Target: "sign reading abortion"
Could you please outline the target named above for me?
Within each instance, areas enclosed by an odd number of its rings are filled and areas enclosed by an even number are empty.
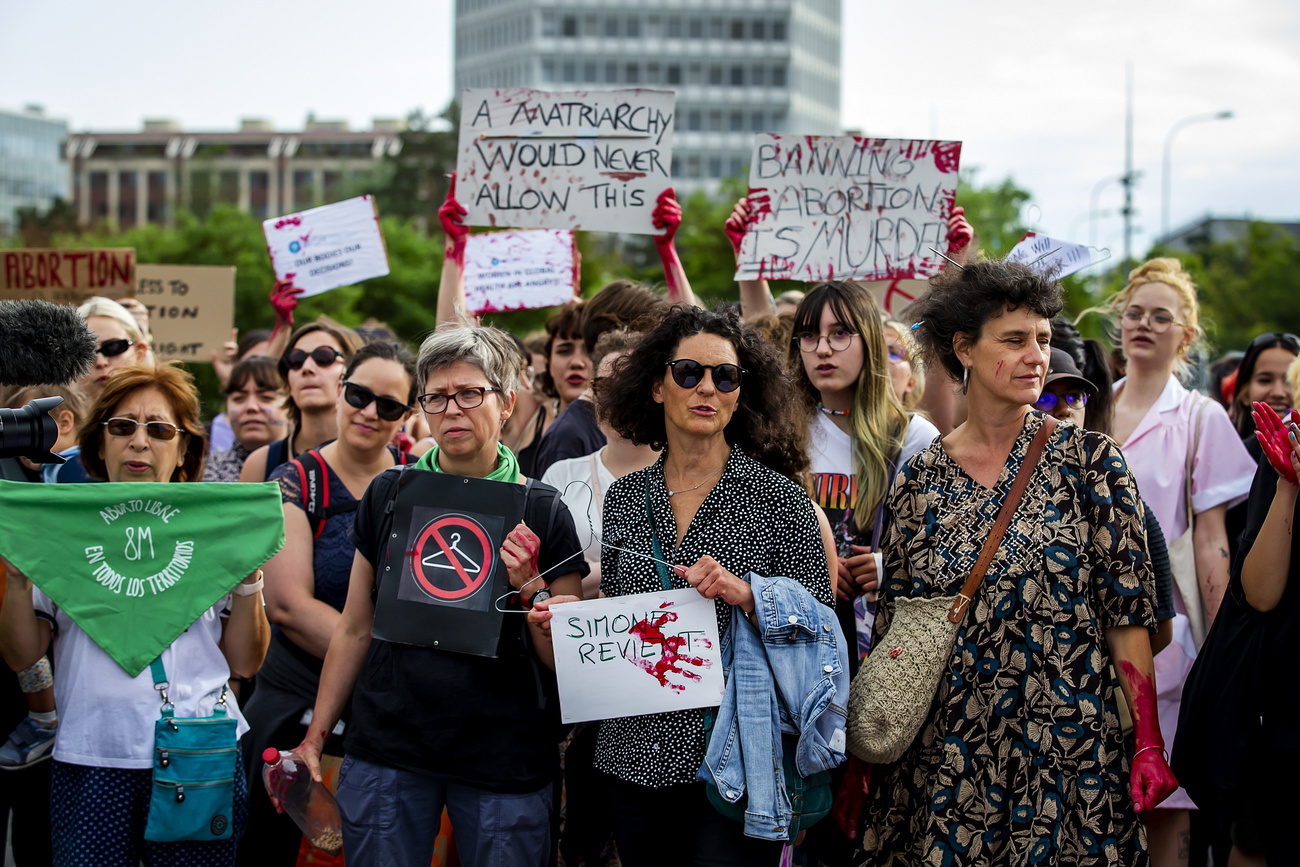
[[[1005,257],[1005,261],[1023,263],[1045,274],[1049,274],[1055,279],[1059,279],[1090,266],[1092,262],[1092,254],[1088,246],[1057,240],[1028,231]]]
[[[651,216],[658,195],[670,185],[674,92],[642,89],[551,93],[521,88],[463,90],[459,145],[458,174],[469,225],[524,228],[555,228],[655,234]]]
[[[0,250],[0,300],[18,300],[37,299],[57,303],[78,305],[94,295],[117,299],[132,297],[135,280],[136,257],[134,248],[72,249],[43,249]]]
[[[470,235],[467,242],[464,272],[467,309],[477,313],[540,308],[562,305],[576,296],[577,282],[574,232],[568,230],[548,229],[519,232],[501,232]]]
[[[951,212],[956,191],[961,142],[939,141],[757,134],[750,172],[750,205],[756,215],[742,242],[736,280],[783,279],[814,281],[834,279],[879,280],[927,278],[939,272],[944,260],[929,248],[947,252],[946,221]]]
[[[332,204],[263,221],[263,230],[277,280],[290,281],[301,290],[304,297],[389,274],[389,268],[373,196],[365,195]]]
[[[566,723],[716,706],[721,703],[724,685],[715,603],[690,588],[554,605],[551,625],[562,719]]]

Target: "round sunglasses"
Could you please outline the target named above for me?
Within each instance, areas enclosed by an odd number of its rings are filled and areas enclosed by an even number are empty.
[[[159,421],[139,422],[134,419],[122,417],[113,417],[102,423],[110,435],[116,437],[133,437],[138,427],[143,425],[149,438],[162,441],[169,441],[175,438],[180,431],[179,427],[170,423]]]
[[[106,358],[110,358],[119,356],[126,352],[135,343],[127,339],[112,339],[103,342],[97,347],[96,352]]]
[[[391,422],[400,420],[405,413],[413,408],[413,404],[404,404],[395,399],[375,394],[372,390],[358,384],[343,380],[344,398],[349,405],[358,409],[362,409],[375,402],[376,412],[380,419]]]
[[[667,363],[674,380],[680,387],[688,389],[696,388],[703,379],[705,371],[709,371],[715,388],[721,393],[729,393],[739,388],[743,374],[747,372],[736,364],[728,363],[717,365],[705,365],[691,359],[678,359]]]
[[[1087,403],[1087,394],[1073,394],[1059,395],[1051,393],[1043,393],[1034,404],[1036,408],[1044,412],[1053,412],[1063,400],[1070,408],[1084,408]]]
[[[310,352],[295,348],[288,353],[285,359],[286,366],[291,370],[300,370],[310,356],[318,368],[328,367],[338,360],[346,358],[344,354],[331,347],[322,346],[314,349]]]

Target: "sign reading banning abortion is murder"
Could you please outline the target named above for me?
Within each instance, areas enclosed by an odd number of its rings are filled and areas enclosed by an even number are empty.
[[[554,605],[551,626],[562,719],[566,723],[646,714],[720,705],[724,686],[715,604],[691,588]]]
[[[947,252],[946,221],[951,212],[957,183],[961,142],[761,134],[756,137],[750,177],[750,204],[755,216],[742,242],[736,280],[787,279],[810,281],[833,279],[884,280],[931,277],[940,270],[944,260],[929,248]]]
[[[81,249],[29,249],[0,251],[0,300],[19,300],[36,299],[65,304],[80,304],[90,297],[100,296],[118,299],[132,296],[135,278],[135,250],[130,248]]]
[[[234,318],[235,268],[219,266],[165,265],[139,265],[136,271],[137,279],[136,298],[148,309],[153,352],[163,361],[209,362],[213,350],[220,350],[224,341],[229,339]]]
[[[577,293],[577,275],[575,271],[575,237],[572,231],[551,229],[519,232],[500,232],[471,235],[467,241],[464,271],[466,303],[468,310],[479,313],[558,306],[572,299]]]
[[[305,297],[389,274],[389,268],[375,204],[372,196],[367,195],[263,221],[263,228],[277,280],[289,281],[302,290]]]
[[[521,88],[463,90],[457,178],[468,224],[523,228],[557,228],[654,234],[651,214],[659,194],[670,185],[674,97],[673,91],[629,90],[550,93]]]

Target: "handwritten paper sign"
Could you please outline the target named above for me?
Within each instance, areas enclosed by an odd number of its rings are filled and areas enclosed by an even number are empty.
[[[64,249],[33,248],[0,251],[0,300],[18,300],[37,299],[57,303],[78,305],[94,295],[118,299],[131,297],[135,283],[135,252],[134,248]]]
[[[137,282],[135,296],[148,310],[153,353],[162,361],[210,362],[212,350],[219,350],[230,334],[234,319],[235,267],[180,265],[139,265],[136,270]]]
[[[750,201],[758,213],[743,240],[735,280],[788,279],[811,281],[834,279],[882,280],[928,278],[938,272],[944,260],[928,248],[947,252],[946,225],[956,192],[961,142],[760,134],[756,137],[750,176]]]
[[[552,633],[563,723],[596,720],[720,705],[724,686],[715,603],[689,588],[554,605]]]
[[[1028,231],[1006,256],[1005,261],[1025,264],[1045,274],[1051,274],[1056,280],[1092,265],[1092,255],[1088,246],[1057,240]]]
[[[303,291],[305,297],[389,274],[389,266],[373,197],[367,195],[263,221],[263,228],[277,280],[290,280]]]
[[[607,232],[657,233],[650,218],[658,195],[670,185],[674,92],[639,89],[550,93],[523,88],[463,90],[459,145],[458,176],[467,224],[523,228],[583,228]]]
[[[470,235],[467,241],[464,273],[467,308],[477,313],[539,308],[561,305],[575,297],[577,284],[575,269],[575,237],[573,231],[550,229],[519,232],[501,232]]]

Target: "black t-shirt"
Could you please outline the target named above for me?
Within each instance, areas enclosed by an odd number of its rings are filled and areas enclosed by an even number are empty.
[[[533,463],[531,477],[541,478],[549,467],[558,461],[591,454],[606,445],[606,438],[600,430],[595,418],[594,408],[590,401],[581,398],[572,402],[556,419],[543,435]]]
[[[535,658],[524,615],[505,614],[500,657],[493,659],[389,642],[373,637],[352,700],[352,723],[347,727],[346,752],[359,758],[382,765],[424,772],[494,792],[521,793],[537,791],[551,781],[557,766],[558,703],[553,672]],[[589,572],[569,512],[555,488],[535,481],[525,506],[524,521],[541,539],[539,570],[543,572],[578,552],[545,580],[576,572],[583,576]],[[393,518],[388,506],[395,498],[401,470],[395,467],[380,474],[362,496],[350,535],[357,551],[376,568],[377,588]]]

